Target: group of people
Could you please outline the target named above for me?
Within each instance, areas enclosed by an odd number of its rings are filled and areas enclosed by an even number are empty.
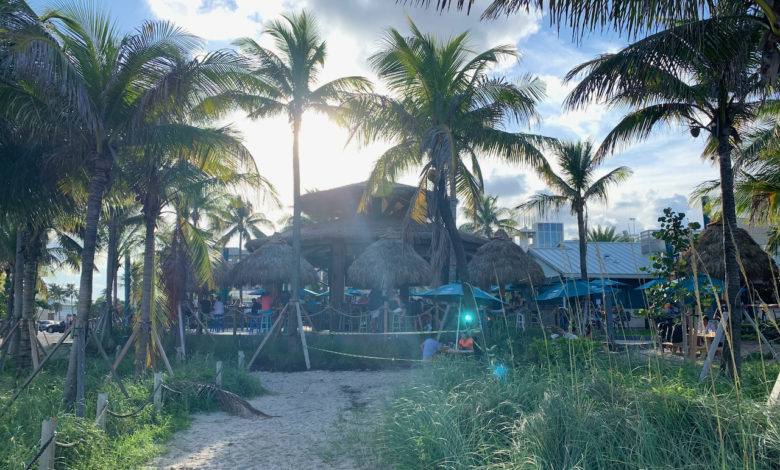
[[[438,352],[442,352],[450,349],[447,345],[440,343],[433,335],[424,341],[423,342],[420,347],[422,352],[422,360],[427,361],[432,360]],[[474,342],[469,333],[463,332],[457,342],[458,346],[457,349],[465,351],[474,351]]]

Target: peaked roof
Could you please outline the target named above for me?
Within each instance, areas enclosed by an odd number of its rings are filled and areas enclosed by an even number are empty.
[[[649,254],[642,254],[640,244],[632,242],[589,242],[587,252],[587,268],[589,277],[593,278],[597,277],[631,279],[642,279],[651,278],[650,274],[640,268],[650,268]],[[529,247],[528,254],[542,266],[546,277],[561,277],[576,278],[580,277],[579,252],[579,243],[575,241],[566,241],[553,248],[547,248]]]

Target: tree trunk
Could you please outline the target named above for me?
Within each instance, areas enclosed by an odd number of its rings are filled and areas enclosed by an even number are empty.
[[[456,177],[456,172],[454,166],[454,158],[451,158],[449,181],[449,196],[450,194],[449,207],[453,221],[457,224],[457,208],[458,202],[457,198]],[[451,242],[449,270],[449,283],[455,282],[457,270],[457,255],[455,252],[455,248],[454,243]]]
[[[150,212],[154,211],[147,210],[144,217],[146,226],[142,283],[142,291],[140,325],[139,332],[137,337],[136,376],[141,376],[146,370],[148,357],[150,353],[151,339],[151,313],[154,273],[155,239],[156,219],[156,214]]]
[[[13,289],[15,301],[13,306],[12,319],[11,324],[22,318],[23,304],[23,287],[25,256],[25,246],[27,242],[27,233],[26,229],[20,226],[17,231],[16,249],[14,266],[13,283]],[[17,329],[11,337],[8,352],[13,358],[19,355],[19,347],[20,329]]]
[[[740,276],[737,252],[732,233],[737,227],[736,213],[733,184],[733,173],[731,157],[731,148],[729,132],[730,127],[722,124],[718,129],[718,147],[721,187],[723,222],[723,232],[725,267],[725,291],[728,309],[730,313],[726,332],[731,332],[732,342],[730,349],[728,341],[725,341],[721,367],[734,377],[739,377],[741,369],[741,339],[742,307],[740,303]]]
[[[300,277],[301,242],[300,197],[300,173],[299,150],[299,136],[301,124],[301,117],[300,113],[294,113],[293,118],[293,192],[293,226],[292,249],[292,277],[290,281],[290,302],[297,304],[299,299]],[[293,336],[296,332],[296,316],[288,309],[287,335]]]
[[[112,209],[109,214],[108,227],[108,240],[106,270],[106,288],[105,292],[106,314],[101,335],[107,331],[110,338],[114,312],[113,293],[116,270],[117,258],[117,220],[115,212]]]
[[[78,348],[74,346],[79,344],[79,337],[85,333],[91,305],[95,250],[97,239],[97,233],[104,192],[107,188],[109,183],[111,164],[110,157],[106,155],[98,155],[92,166],[89,185],[86,216],[86,225],[84,235],[77,314],[73,326],[73,346],[71,349],[62,400],[64,409],[74,403],[76,396],[77,382],[83,382],[84,378],[79,372],[77,375],[78,357]]]
[[[460,234],[457,228],[455,220],[452,214],[451,208],[445,188],[440,186],[435,191],[439,200],[437,205],[442,219],[450,237],[452,247],[455,255],[456,265],[456,271],[458,279],[463,283],[470,282],[470,278],[467,265],[465,251]]]
[[[242,258],[242,233],[240,230],[239,233],[238,256],[238,261],[240,262]],[[239,288],[239,299],[242,304],[243,304],[243,286],[238,286]],[[234,335],[235,333],[235,318],[234,320]]]
[[[40,257],[40,238],[39,234],[32,234],[26,243],[22,302],[22,311],[23,321],[20,326],[19,353],[16,359],[16,364],[17,370],[26,369],[32,365],[32,355],[31,347],[37,339],[30,336],[29,322],[34,321],[35,309],[35,296],[38,264]]]
[[[584,204],[577,204],[575,207],[577,218],[579,242],[580,272],[581,278],[585,283],[589,283],[587,265],[587,229],[584,214]],[[584,305],[581,309],[581,316],[584,312],[584,318],[581,317],[578,327],[581,335],[583,334],[582,328],[583,322],[588,321],[589,319],[590,301],[590,296],[587,292],[584,299]]]

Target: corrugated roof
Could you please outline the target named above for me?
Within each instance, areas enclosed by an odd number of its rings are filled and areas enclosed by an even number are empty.
[[[640,269],[644,267],[647,268],[651,266],[650,255],[642,255],[639,243],[627,242],[589,242],[587,252],[587,270],[590,278],[602,277],[609,278],[637,279],[652,277],[646,272]],[[580,278],[579,253],[579,244],[575,241],[561,242],[556,248],[542,248],[530,247],[528,252],[543,268],[545,274],[548,278],[553,277]]]

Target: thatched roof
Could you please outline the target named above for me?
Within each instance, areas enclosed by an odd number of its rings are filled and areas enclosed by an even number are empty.
[[[745,272],[740,274],[740,279],[744,280],[746,276],[752,283],[773,283],[773,277],[778,280],[778,268],[771,256],[759,246],[744,229],[738,228],[734,232],[734,239],[736,243],[738,257]],[[715,279],[725,279],[725,262],[723,252],[723,227],[721,223],[711,223],[701,234],[695,248],[697,255],[696,259],[698,272],[705,272]],[[691,248],[683,254],[688,264],[688,269],[692,271],[691,254]]]
[[[379,240],[369,245],[366,249],[349,267],[347,275],[350,284],[357,287],[388,289],[397,288],[403,285],[417,286],[430,284],[432,277],[430,265],[409,246],[405,247],[401,239],[389,238]]]
[[[508,284],[527,285],[532,283],[537,286],[544,284],[545,278],[542,268],[519,246],[512,241],[503,230],[499,230],[495,237],[480,247],[473,256],[469,265],[469,272],[473,282],[480,287],[487,288],[498,283],[502,285]]]
[[[229,282],[234,285],[257,284],[272,282],[289,282],[292,274],[292,248],[279,238],[269,240],[238,263],[231,270],[228,277]],[[312,265],[302,257],[300,261],[301,269],[301,284],[304,285],[316,282],[316,274]]]

